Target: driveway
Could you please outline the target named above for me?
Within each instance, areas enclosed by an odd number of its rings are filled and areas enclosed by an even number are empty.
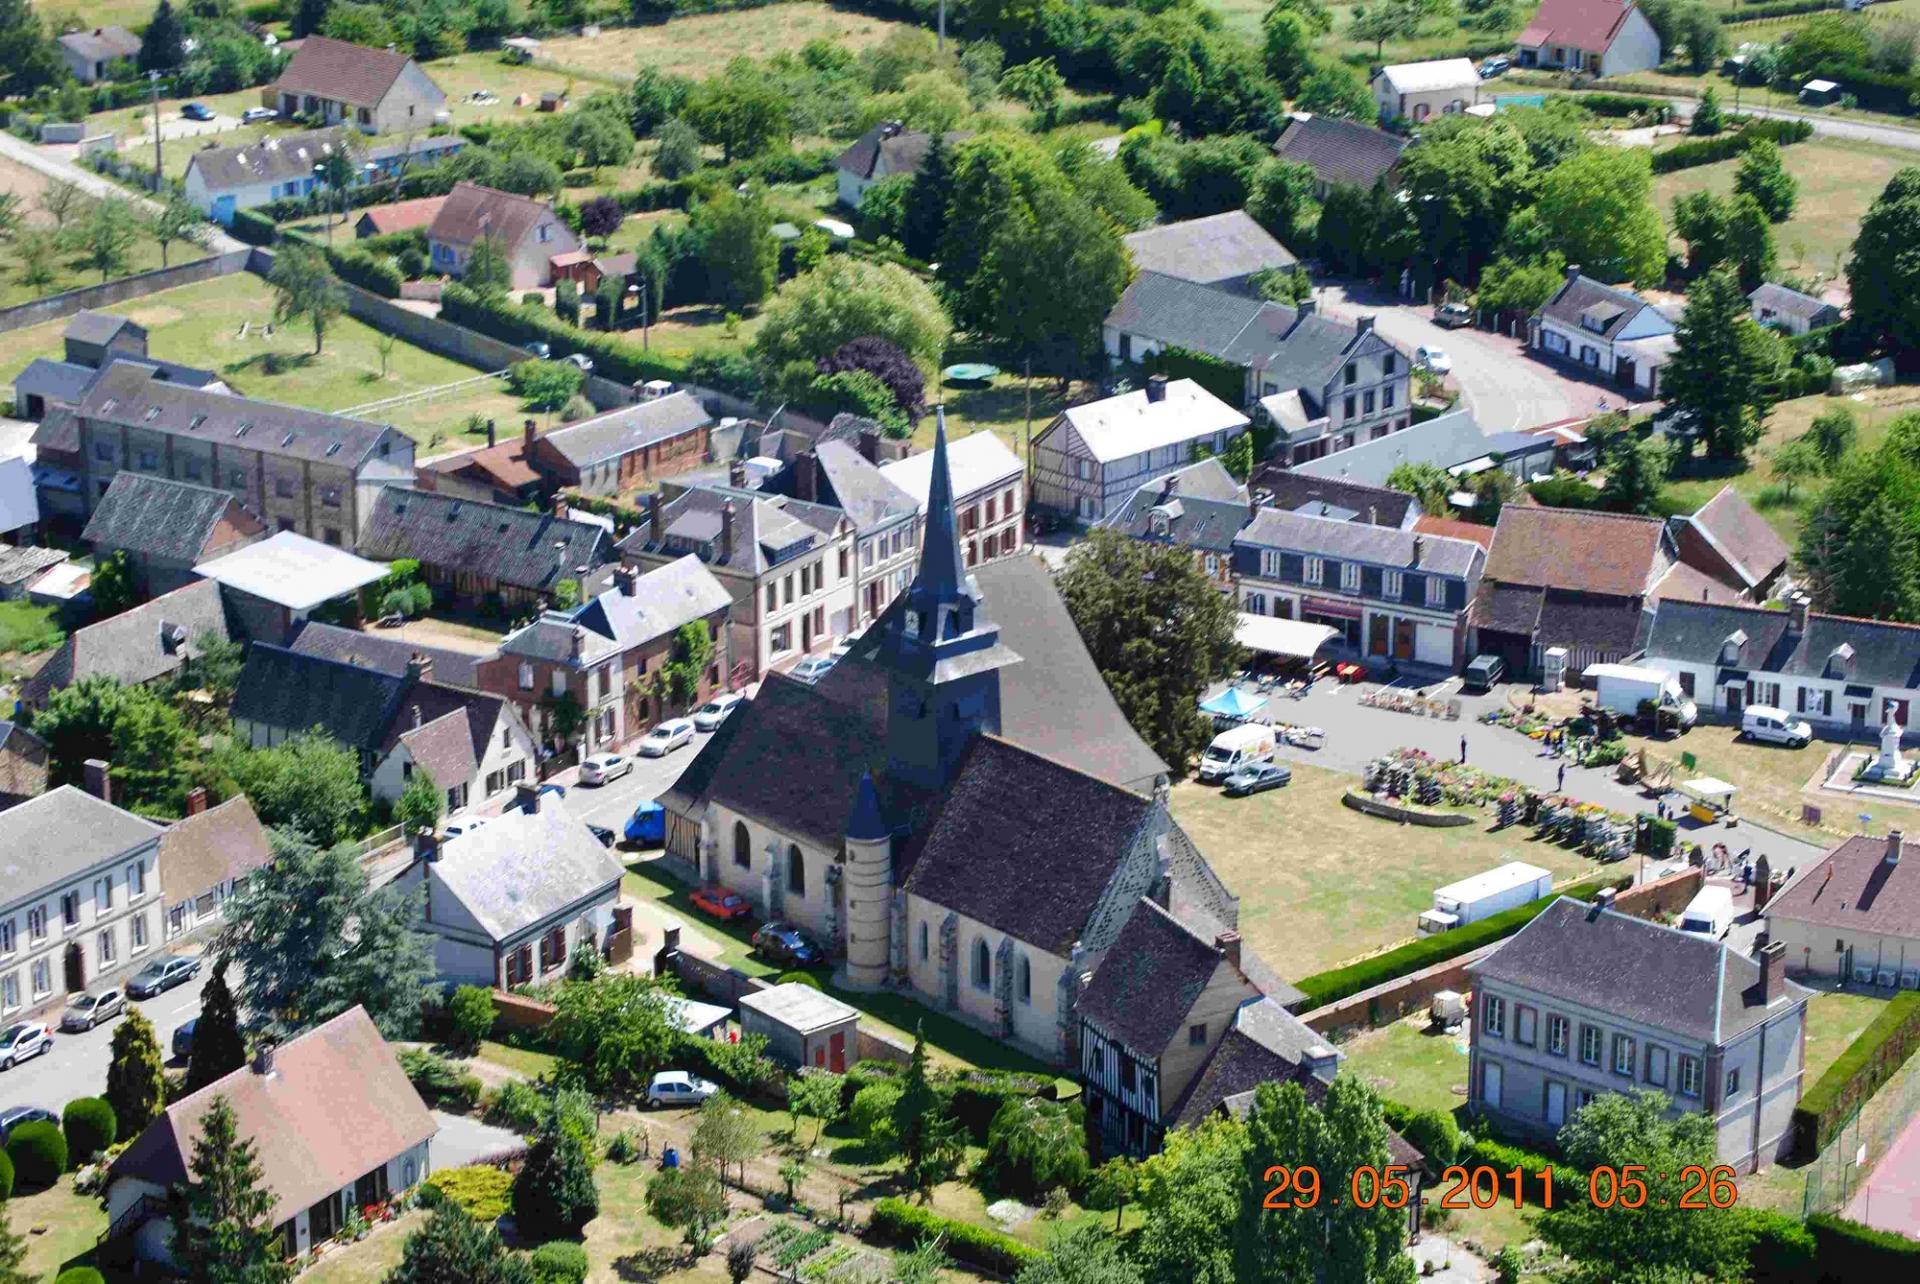
[[[526,1143],[520,1135],[509,1129],[493,1126],[468,1116],[435,1110],[433,1114],[440,1129],[431,1144],[431,1159],[433,1170],[445,1170],[466,1166],[509,1150],[523,1149]]]
[[[1375,316],[1378,331],[1410,354],[1421,346],[1442,348],[1453,360],[1452,382],[1483,432],[1489,434],[1528,429],[1544,424],[1592,415],[1606,391],[1526,355],[1522,340],[1475,328],[1447,329],[1433,322],[1430,306],[1405,301],[1390,290],[1363,283],[1331,282],[1317,290],[1323,310],[1340,320],[1351,321],[1362,315]],[[1620,402],[1616,391],[1608,399],[1610,405]]]
[[[55,153],[55,149],[40,148],[10,133],[0,131],[0,155],[40,172],[49,178],[62,180],[73,184],[88,194],[101,198],[112,196],[127,197],[146,213],[159,212],[159,204],[134,192]],[[207,247],[211,253],[218,254],[249,248],[216,226],[209,223]]]

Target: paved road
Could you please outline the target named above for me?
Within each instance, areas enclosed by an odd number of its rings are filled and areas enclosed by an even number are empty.
[[[105,177],[6,132],[0,130],[0,155],[41,172],[49,177],[69,182],[95,197],[119,196],[129,198],[147,212],[158,212],[158,204]],[[208,249],[215,254],[244,249],[248,247],[210,223]]]
[[[1349,321],[1364,314],[1374,316],[1379,331],[1410,354],[1420,346],[1439,347],[1453,359],[1452,380],[1483,432],[1490,435],[1593,414],[1604,391],[1524,354],[1522,340],[1475,328],[1446,329],[1432,322],[1430,308],[1404,301],[1392,292],[1368,285],[1335,283],[1321,289],[1322,306],[1330,316]],[[1614,391],[1608,400],[1618,403],[1619,395]]]
[[[0,1075],[0,1106],[37,1105],[58,1112],[74,1097],[100,1094],[105,1088],[115,1021],[81,1034],[55,1033],[54,1050]],[[186,984],[135,1004],[154,1026],[164,1052],[169,1049],[175,1029],[199,1014],[202,988],[210,974],[204,967],[200,975]],[[56,1011],[44,1019],[56,1024],[60,1014]],[[169,1062],[169,1068],[184,1068],[182,1063]]]
[[[1802,112],[1743,103],[1740,108],[1741,114],[1784,119],[1802,120],[1812,124],[1815,135],[1870,142],[1902,149],[1920,151],[1920,130],[1891,125],[1841,118],[1825,114]],[[1690,119],[1697,105],[1695,99],[1675,97],[1674,102],[1675,115],[1681,119]],[[1734,106],[1729,97],[1721,105],[1730,112]]]

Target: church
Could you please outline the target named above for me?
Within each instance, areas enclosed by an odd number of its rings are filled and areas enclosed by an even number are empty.
[[[667,866],[687,881],[719,884],[748,898],[760,916],[796,922],[823,942],[850,988],[896,989],[1050,1062],[1072,1066],[1078,1057],[1078,998],[1144,897],[1209,941],[1236,930],[1239,905],[1167,810],[1168,769],[1129,725],[1097,670],[1040,559],[1020,556],[966,569],[957,532],[943,419],[937,431],[921,552],[913,580],[840,662],[813,686],[776,674],[715,733],[667,795]]]

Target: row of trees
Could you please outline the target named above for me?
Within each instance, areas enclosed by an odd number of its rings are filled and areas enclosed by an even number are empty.
[[[158,247],[165,267],[174,244],[201,246],[207,241],[207,224],[199,212],[178,195],[150,213],[125,196],[90,197],[72,183],[53,179],[35,200],[36,208],[47,223],[29,223],[28,212],[17,192],[0,193],[0,238],[11,247],[17,280],[40,294],[59,279],[62,262],[99,272],[103,282],[128,273],[135,247],[145,237]]]

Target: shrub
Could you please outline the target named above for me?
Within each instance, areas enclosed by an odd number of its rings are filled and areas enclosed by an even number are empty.
[[[894,1109],[902,1093],[901,1085],[896,1082],[876,1082],[862,1088],[855,1094],[849,1114],[850,1124],[871,1145],[890,1150],[898,1143],[893,1120]]]
[[[504,1084],[491,1096],[486,1108],[487,1121],[525,1133],[530,1133],[538,1127],[549,1110],[547,1099],[531,1084],[522,1080],[513,1080]]]
[[[117,1136],[117,1122],[111,1105],[101,1097],[82,1097],[69,1102],[63,1113],[63,1129],[69,1152],[70,1162],[77,1166],[86,1162],[113,1144]]]
[[[1737,131],[1683,142],[1652,156],[1652,168],[1656,175],[1730,159],[1741,155],[1756,141],[1766,138],[1783,146],[1803,141],[1812,135],[1811,123],[1797,120],[1748,121]]]
[[[1304,978],[1297,983],[1309,1006],[1321,1006],[1468,952],[1517,932],[1562,895],[1585,898],[1608,886],[1623,887],[1626,881],[1609,875],[1590,877],[1561,891],[1445,933],[1430,936],[1356,963]]]
[[[62,1271],[57,1278],[55,1284],[105,1284],[103,1275],[97,1270],[91,1267],[79,1266]]]
[[[66,1171],[68,1164],[68,1148],[66,1140],[59,1127],[49,1122],[40,1121],[19,1126],[9,1137],[6,1148],[19,1183],[23,1188],[40,1189],[54,1185]]]
[[[517,1229],[521,1234],[550,1238],[577,1236],[583,1226],[597,1216],[599,1205],[590,1159],[580,1138],[563,1128],[550,1128],[533,1145],[512,1184],[512,1208]]]
[[[549,309],[524,307],[504,301],[488,302],[458,283],[449,285],[443,293],[441,318],[512,343],[521,344],[538,339],[553,344],[556,352],[581,352],[594,359],[596,373],[623,383],[661,378],[680,382],[692,378],[689,362],[654,351],[643,351],[638,344],[616,333],[583,330],[565,323]]]
[[[1505,1174],[1516,1168],[1523,1170],[1523,1200],[1533,1206],[1544,1206],[1551,1184],[1552,1159],[1519,1146],[1489,1137],[1464,1139],[1465,1143],[1456,1155],[1456,1162],[1470,1166],[1489,1165],[1498,1173]],[[1564,1181],[1560,1189],[1552,1191],[1552,1198],[1565,1202],[1578,1192],[1569,1193]]]
[[[1416,1111],[1404,1124],[1396,1129],[1409,1143],[1422,1152],[1436,1171],[1453,1163],[1461,1143],[1461,1132],[1450,1113],[1435,1109]]]
[[[1903,1066],[1920,1045],[1920,993],[1908,991],[1891,998],[1867,1029],[1835,1059],[1822,1076],[1804,1093],[1794,1112],[1797,1152],[1810,1157],[1826,1147],[1839,1125],[1865,1100]]]
[[[538,1284],[582,1284],[588,1274],[589,1264],[585,1249],[580,1244],[564,1241],[554,1241],[541,1246],[531,1254],[531,1265]]]
[[[1920,1244],[1895,1233],[1877,1230],[1835,1215],[1816,1214],[1808,1218],[1807,1226],[1816,1241],[1819,1273],[1822,1280],[1861,1280],[1898,1272],[1910,1274],[1920,1262]]]
[[[484,1164],[435,1172],[421,1186],[422,1201],[432,1207],[443,1201],[458,1207],[481,1223],[490,1223],[507,1213],[513,1176],[504,1170]]]
[[[398,298],[404,278],[400,269],[390,258],[375,255],[356,248],[329,252],[328,257],[336,273],[342,280],[386,298]]]
[[[1071,1105],[1029,1098],[1006,1101],[992,1119],[987,1138],[986,1171],[992,1183],[1000,1189],[1026,1198],[1061,1188],[1078,1189],[1085,1184],[1091,1167],[1086,1147],[1084,1115],[1077,1102]]]
[[[1044,1256],[1040,1251],[1006,1235],[965,1222],[949,1219],[892,1196],[876,1202],[869,1221],[869,1231],[885,1241],[909,1247],[928,1240],[939,1239],[942,1248],[955,1260],[1009,1277]]]
[[[778,985],[795,984],[803,985],[816,990],[822,990],[823,986],[818,976],[809,971],[795,969],[781,974],[775,978],[774,984]]]
[[[748,1096],[765,1093],[782,1078],[781,1068],[765,1055],[766,1039],[760,1035],[747,1035],[737,1043],[688,1036],[679,1041],[679,1059],[674,1063],[719,1083],[737,1095]]]
[[[949,1106],[950,1113],[967,1129],[975,1142],[985,1144],[998,1113],[1010,1102],[1039,1097],[1051,1100],[1056,1094],[1052,1080],[1013,1073],[989,1071],[968,1071],[953,1082]]]
[[[1747,1278],[1753,1284],[1811,1284],[1818,1245],[1813,1231],[1801,1220],[1781,1213],[1756,1208],[1743,1211],[1745,1226],[1752,1238],[1748,1249],[1749,1273]]]
[[[1671,106],[1666,100],[1650,97],[1603,93],[1582,93],[1576,100],[1579,106],[1598,116],[1610,118],[1649,116],[1664,119],[1670,114]]]
[[[256,246],[272,246],[277,238],[277,230],[273,221],[262,213],[252,210],[236,210],[227,230],[237,239]]]
[[[11,1160],[4,1150],[0,1150],[0,1204],[10,1198],[14,1187],[15,1177],[13,1165]]]
[[[400,1052],[398,1059],[402,1068],[417,1091],[430,1102],[455,1105],[470,1110],[479,1103],[484,1086],[477,1077],[462,1073],[458,1067],[446,1059],[424,1050],[411,1049]]]
[[[448,1011],[458,1046],[470,1050],[477,1047],[492,1031],[496,1016],[491,989],[479,986],[461,986],[455,992],[449,1004]]]
[[[606,1158],[611,1162],[623,1165],[634,1163],[640,1158],[639,1148],[630,1129],[621,1129],[608,1140],[605,1149]]]

